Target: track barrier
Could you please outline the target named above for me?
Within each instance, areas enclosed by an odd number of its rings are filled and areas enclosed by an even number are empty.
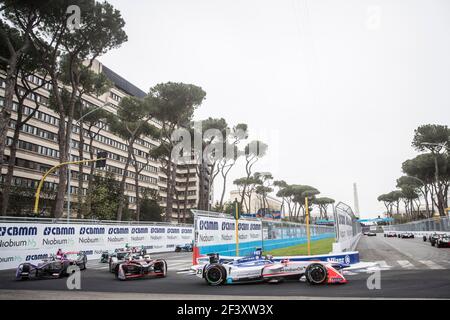
[[[112,250],[125,247],[125,245],[145,248],[150,253],[174,251],[176,246],[191,243],[193,239],[193,227],[179,226],[171,224],[148,224],[144,225],[122,224],[105,225],[93,224],[59,224],[35,221],[36,222],[7,221],[9,222],[0,222],[0,270],[14,268],[21,263],[28,262],[35,264],[55,254],[60,247],[63,251],[81,251],[85,252],[89,260],[100,258],[102,252],[106,250]]]

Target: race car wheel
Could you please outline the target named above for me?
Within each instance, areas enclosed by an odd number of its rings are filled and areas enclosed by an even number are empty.
[[[426,242],[427,240],[426,236],[423,236],[423,241]]]
[[[114,274],[115,274],[115,278],[118,279],[119,279],[119,265],[116,265],[115,270],[113,270]]]
[[[180,252],[181,250],[181,248],[177,247],[175,248],[175,252]]]
[[[305,275],[308,282],[308,283],[313,284],[322,284],[326,282],[328,274],[327,275],[327,270],[325,266],[319,263],[313,263],[306,268]]]
[[[161,262],[156,262],[155,265],[155,270],[162,272],[163,273],[159,276],[161,277],[166,277],[167,275],[167,262],[164,260],[159,261]]]
[[[21,275],[21,280],[27,280],[29,279],[29,275],[31,268],[29,264],[24,264],[22,267],[22,273],[25,272],[29,274],[27,275]]]
[[[212,264],[214,265],[209,266],[205,272],[204,276],[207,283],[212,286],[216,286],[220,285],[224,283],[226,279],[226,271],[224,267],[220,265],[216,264]]]

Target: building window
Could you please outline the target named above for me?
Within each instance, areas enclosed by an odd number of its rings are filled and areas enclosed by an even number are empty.
[[[110,97],[114,100],[118,102],[120,102],[122,98],[118,95],[112,92],[110,92]]]

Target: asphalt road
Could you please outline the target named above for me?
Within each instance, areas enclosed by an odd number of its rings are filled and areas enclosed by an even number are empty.
[[[362,237],[357,249],[363,261],[377,261],[381,268],[374,268],[380,271],[381,279],[381,289],[368,290],[367,279],[374,273],[352,273],[345,276],[349,281],[346,285],[313,286],[297,281],[274,284],[261,283],[255,284],[245,284],[211,287],[199,278],[180,272],[190,265],[191,257],[190,253],[170,253],[154,255],[168,260],[169,270],[168,277],[161,279],[144,279],[129,281],[118,281],[107,270],[107,265],[94,261],[89,262],[88,269],[82,272],[81,289],[78,296],[84,294],[87,299],[95,292],[96,299],[103,297],[101,293],[110,298],[112,293],[118,293],[125,297],[143,298],[147,296],[161,298],[182,297],[186,299],[213,295],[218,297],[245,296],[255,298],[306,297],[315,298],[450,298],[450,249],[435,248],[419,239],[408,239],[386,238],[379,235],[375,237]],[[20,298],[34,298],[42,296],[39,291],[46,290],[49,296],[64,298],[74,293],[66,288],[66,279],[18,281],[13,280],[14,271],[0,271],[0,299],[14,299],[14,292],[21,293]]]

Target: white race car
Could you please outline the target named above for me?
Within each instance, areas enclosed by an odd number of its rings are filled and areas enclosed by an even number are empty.
[[[338,270],[349,266],[344,264],[320,261],[293,261],[285,260],[277,262],[272,260],[270,256],[263,257],[260,251],[256,250],[254,255],[230,261],[229,259],[221,260],[218,254],[209,254],[209,263],[191,266],[191,273],[203,279],[210,285],[215,286],[224,284],[228,284],[248,282],[261,282],[265,281],[273,283],[289,279],[299,280],[304,276],[309,284],[322,284],[326,283],[331,284],[345,283],[348,281],[344,277]]]

